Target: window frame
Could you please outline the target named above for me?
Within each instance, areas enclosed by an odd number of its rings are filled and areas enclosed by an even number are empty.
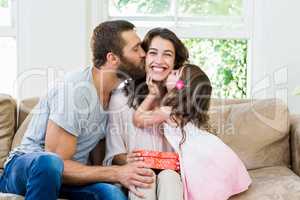
[[[16,62],[16,67],[15,71],[18,72],[19,64],[18,60],[19,52],[18,44],[17,40],[18,36],[17,20],[18,14],[18,0],[7,0],[9,1],[11,12],[10,10],[11,16],[11,21],[10,25],[0,25],[0,38],[11,38],[15,40],[16,44],[16,58],[15,56]],[[15,81],[17,77],[17,73],[16,73],[13,81]],[[13,92],[15,91],[11,91],[12,93],[8,95],[17,95]],[[14,87],[16,86],[15,84]]]
[[[9,0],[10,7],[11,11],[11,25],[9,26],[0,25],[0,37],[14,37],[16,40],[17,32],[17,27],[16,22],[17,16],[16,18],[17,9],[16,0]]]
[[[138,34],[142,37],[152,28],[160,26],[164,26],[175,32],[179,38],[187,39],[194,38],[217,39],[240,39],[247,40],[247,89],[246,87],[247,93],[246,97],[249,98],[251,93],[252,62],[253,58],[252,48],[254,20],[254,1],[250,0],[242,0],[243,10],[242,17],[232,17],[228,16],[222,17],[223,16],[213,17],[209,16],[205,17],[180,17],[175,15],[175,23],[171,24],[166,23],[162,25],[160,24],[153,26],[139,26],[134,22],[138,20],[151,22],[162,21],[162,17],[156,16],[125,16],[115,17],[109,16],[109,0],[103,0],[101,4],[98,0],[91,0],[91,22],[92,27],[98,26],[99,22],[108,20],[121,19],[133,22],[136,26]],[[174,16],[164,16],[164,22],[170,22]],[[175,13],[177,9],[177,6],[175,2]],[[190,24],[185,24],[181,22],[190,22]]]

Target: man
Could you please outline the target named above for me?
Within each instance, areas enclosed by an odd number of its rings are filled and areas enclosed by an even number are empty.
[[[58,85],[48,92],[47,96],[41,99],[33,112],[33,117],[26,131],[20,146],[11,152],[5,164],[5,168],[0,181],[0,192],[11,193],[25,195],[25,199],[32,200],[40,199],[47,200],[53,200],[59,197],[71,199],[102,199],[111,200],[126,199],[126,197],[117,186],[107,183],[119,183],[127,188],[144,187],[149,187],[153,181],[152,172],[146,168],[143,162],[121,166],[104,167],[100,166],[87,166],[88,155],[101,138],[105,136],[107,117],[105,110],[109,102],[111,91],[116,88],[121,81],[119,77],[128,75],[135,79],[144,75],[144,61],[145,53],[140,46],[141,42],[134,29],[134,25],[126,21],[118,20],[101,23],[94,31],[91,43],[93,55],[93,67],[69,74],[62,84]]]

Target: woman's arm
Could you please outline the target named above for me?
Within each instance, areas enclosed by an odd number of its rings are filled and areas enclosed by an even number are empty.
[[[127,114],[131,112],[127,104],[127,98],[122,91],[117,91],[112,94],[110,101],[109,108],[109,115],[107,131],[105,142],[106,149],[105,152],[105,158],[102,164],[109,166],[113,164],[120,163],[126,163],[122,159],[118,160],[114,160],[114,156],[125,154],[125,156],[128,151],[128,145],[127,147],[128,142],[126,137],[129,123],[128,118],[129,115]]]

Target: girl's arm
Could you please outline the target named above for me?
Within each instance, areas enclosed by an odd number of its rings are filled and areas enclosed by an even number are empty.
[[[162,95],[161,90],[160,90],[163,86],[153,82],[152,79],[151,75],[149,75],[146,81],[149,89],[149,93],[138,108],[134,113],[133,118],[133,123],[136,127],[143,128],[150,127],[156,124],[162,123],[164,121],[169,118],[169,113],[171,112],[165,112],[163,108],[157,108],[157,106],[160,101]]]
[[[133,118],[133,122],[135,126],[139,128],[143,128],[150,127],[156,124],[159,124],[167,120],[169,117],[171,110],[169,107],[160,107],[154,108],[155,102],[157,98],[156,96],[149,94],[134,113]]]

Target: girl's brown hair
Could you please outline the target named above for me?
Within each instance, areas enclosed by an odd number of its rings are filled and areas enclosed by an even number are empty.
[[[212,89],[211,83],[207,75],[203,72],[201,68],[195,65],[191,64],[184,64],[182,74],[180,80],[184,81],[184,87],[180,89],[174,88],[164,96],[162,103],[162,106],[168,106],[172,107],[171,117],[178,125],[181,128],[183,136],[181,143],[185,141],[186,136],[185,132],[183,128],[188,122],[192,122],[196,126],[203,129],[209,130],[208,119],[209,121],[208,110],[209,108]]]

